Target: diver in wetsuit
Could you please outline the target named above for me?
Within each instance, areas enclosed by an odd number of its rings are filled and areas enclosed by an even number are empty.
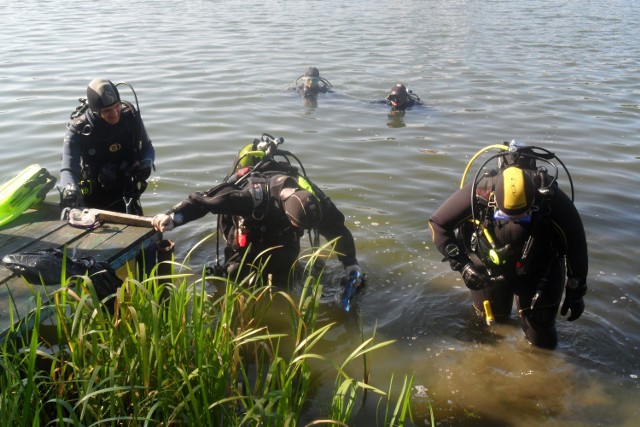
[[[353,236],[345,224],[345,217],[334,204],[306,175],[301,165],[301,170],[289,163],[288,157],[296,157],[275,147],[278,142],[265,133],[262,138],[240,151],[232,173],[219,185],[205,192],[195,192],[164,214],[154,215],[152,223],[157,231],[167,231],[211,213],[220,215],[218,230],[226,241],[224,265],[220,266],[223,274],[233,278],[246,277],[254,270],[251,266],[263,265],[263,274],[272,274],[276,283],[284,283],[299,255],[301,238],[307,230],[315,231],[329,241],[338,238],[335,249],[338,258],[345,268],[345,277],[351,277],[354,272],[358,276],[357,287],[361,282],[362,273],[357,259]],[[274,160],[273,155],[282,155],[286,161]]]
[[[403,111],[411,108],[416,105],[423,105],[419,97],[411,91],[406,88],[402,83],[398,83],[391,89],[389,93],[385,99],[385,103],[390,106],[391,106],[392,110]]]
[[[301,95],[306,98],[315,98],[318,94],[331,92],[332,84],[327,80],[321,77],[318,68],[314,67],[309,67],[302,76],[298,77],[292,87]]]
[[[577,320],[584,311],[584,296],[587,290],[588,259],[586,238],[581,218],[571,199],[557,185],[556,176],[547,173],[546,167],[536,167],[535,162],[541,160],[553,165],[546,154],[538,155],[532,150],[540,147],[516,148],[500,155],[500,170],[488,172],[460,189],[447,199],[429,219],[433,240],[439,252],[443,254],[453,270],[460,272],[465,284],[470,290],[474,307],[479,315],[486,314],[488,320],[491,310],[497,322],[510,318],[514,296],[527,340],[538,348],[555,349],[558,341],[555,321],[564,290],[565,298],[560,311],[563,316],[570,312],[569,321]]]
[[[146,187],[146,181],[149,177],[154,166],[155,151],[147,133],[139,112],[131,103],[121,100],[117,87],[108,79],[98,78],[91,81],[87,88],[87,99],[81,99],[82,103],[71,116],[64,139],[60,174],[63,191],[61,204],[63,208],[88,207],[141,215],[142,211],[139,199]]]

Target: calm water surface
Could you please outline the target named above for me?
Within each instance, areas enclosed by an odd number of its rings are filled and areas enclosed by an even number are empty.
[[[31,1],[4,3],[0,34],[0,140],[4,151],[0,174],[3,181],[35,161],[57,174],[66,120],[91,79],[100,76],[131,83],[137,91],[144,121],[157,149],[157,170],[142,201],[147,214],[162,212],[194,190],[210,188],[224,176],[238,148],[264,132],[285,138],[285,147],[300,156],[311,177],[328,192],[347,217],[369,285],[358,305],[367,334],[377,327],[377,340],[394,339],[396,344],[375,354],[373,383],[386,390],[393,372],[397,384],[404,375],[416,374],[412,402],[416,425],[427,425],[429,401],[440,425],[636,425],[640,382],[639,318],[640,272],[638,265],[640,90],[640,3],[633,1],[483,1],[425,0],[350,2],[328,1],[142,1],[103,2]],[[456,187],[469,157],[480,148],[514,138],[551,149],[569,166],[590,245],[590,271],[586,313],[575,323],[559,319],[560,346],[553,354],[529,349],[516,322],[487,330],[473,320],[466,289],[432,246],[426,220]],[[346,316],[337,303],[340,266],[332,260],[323,299],[322,322],[339,322],[324,346],[336,361],[352,351],[360,340],[356,316]],[[310,65],[317,66],[336,90],[309,106],[286,88]],[[386,106],[369,102],[382,98],[396,82],[403,82],[427,103],[403,116],[390,116]],[[177,243],[178,258],[210,232],[216,219],[212,216],[165,235]],[[326,406],[322,399],[333,382],[332,376],[322,383],[308,415],[309,421]],[[371,425],[377,402],[371,397],[356,425]],[[197,267],[211,257],[216,247],[212,240],[191,259]]]

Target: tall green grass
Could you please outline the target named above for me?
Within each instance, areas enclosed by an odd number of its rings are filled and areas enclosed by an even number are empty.
[[[404,425],[411,416],[410,403],[411,379],[406,379],[399,395],[394,397],[368,383],[368,354],[393,342],[375,342],[375,337],[366,338],[339,364],[320,352],[318,344],[334,324],[317,325],[317,315],[322,288],[320,272],[312,268],[333,249],[326,246],[307,256],[302,291],[297,296],[258,281],[252,286],[191,271],[187,265],[169,262],[171,274],[159,275],[160,264],[139,281],[131,272],[116,294],[113,312],[107,309],[106,301],[98,301],[90,276],[63,279],[64,286],[43,300],[36,293],[37,309],[24,321],[34,324],[29,334],[17,326],[3,343],[0,361],[0,424],[4,426],[43,425],[91,426],[95,425],[206,426],[297,426],[308,407],[327,408],[325,415],[306,425],[349,425],[368,392],[380,396],[385,406],[379,425]],[[323,362],[336,373],[335,388],[329,402],[316,402],[313,392],[317,386],[312,366]],[[271,332],[267,312],[278,298],[288,307],[290,331]],[[44,335],[40,314],[53,309],[53,333]],[[346,366],[363,362],[363,378],[354,378],[347,373]],[[216,292],[207,292],[213,282]]]

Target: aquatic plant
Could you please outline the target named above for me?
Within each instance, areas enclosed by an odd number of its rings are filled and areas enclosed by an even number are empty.
[[[195,272],[187,265],[169,261],[156,265],[149,274],[141,277],[130,271],[116,294],[99,301],[90,276],[63,277],[61,288],[43,299],[34,291],[37,308],[22,324],[33,324],[32,328],[15,327],[3,342],[0,363],[0,425],[191,425],[224,426],[235,425],[296,426],[309,405],[329,407],[326,416],[314,420],[306,425],[347,425],[354,415],[357,402],[370,392],[380,395],[387,407],[380,425],[403,425],[411,413],[409,404],[412,379],[406,379],[393,411],[391,391],[385,392],[369,384],[367,354],[393,341],[376,343],[373,337],[364,339],[340,365],[318,351],[318,344],[334,324],[317,325],[317,313],[322,292],[320,260],[333,252],[333,241],[306,256],[302,288],[298,295],[259,281],[262,271],[237,283],[231,280]],[[313,361],[325,364],[336,371],[335,389],[329,403],[314,401]],[[275,301],[289,308],[289,331],[273,332],[266,315]],[[344,368],[358,360],[363,360],[364,374],[362,379],[353,378]],[[52,310],[53,326],[46,326],[40,316]]]

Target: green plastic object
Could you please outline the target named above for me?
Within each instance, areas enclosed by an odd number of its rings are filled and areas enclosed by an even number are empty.
[[[263,159],[265,155],[265,151],[255,149],[253,144],[247,144],[239,151],[238,155],[238,159],[239,159],[237,168],[253,167],[257,164]]]
[[[0,186],[0,227],[19,217],[25,211],[31,207],[41,202],[56,183],[56,178],[51,175],[46,169],[37,164],[32,164],[24,169],[16,176],[7,182]]]

